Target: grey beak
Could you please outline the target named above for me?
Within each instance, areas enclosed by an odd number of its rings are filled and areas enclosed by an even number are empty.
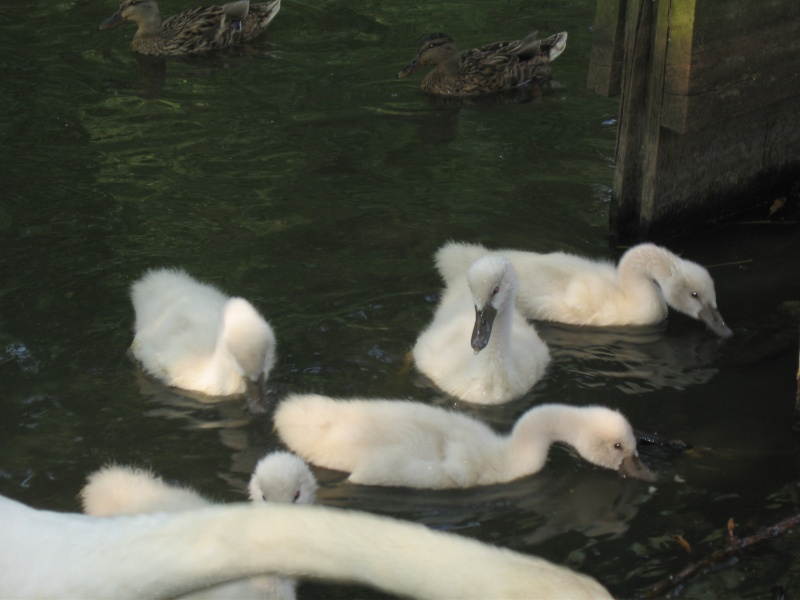
[[[497,311],[491,304],[487,303],[483,310],[476,309],[476,318],[471,340],[471,345],[476,354],[486,347],[489,341],[492,329],[493,322],[496,316]]]
[[[726,325],[718,309],[705,304],[700,312],[698,316],[711,330],[719,336],[725,339],[730,338],[733,334],[732,330]]]
[[[641,461],[636,454],[628,454],[623,460],[619,468],[619,473],[624,476],[638,479],[650,482],[656,481],[656,475],[646,467]]]
[[[267,407],[266,388],[264,375],[262,372],[256,381],[247,380],[247,386],[246,393],[248,401],[248,407],[252,413],[266,413]]]

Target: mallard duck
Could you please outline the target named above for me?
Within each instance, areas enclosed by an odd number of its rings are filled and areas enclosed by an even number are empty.
[[[510,262],[499,256],[486,256],[475,261],[466,272],[448,287],[430,325],[419,337],[413,349],[413,356],[418,369],[428,377],[442,390],[453,396],[469,402],[484,404],[501,404],[516,398],[527,392],[543,375],[550,359],[548,349],[535,330],[521,315],[514,305],[518,286],[517,277]]]
[[[316,465],[350,473],[349,482],[367,485],[402,486],[433,489],[463,488],[509,482],[538,472],[544,467],[550,446],[557,441],[573,446],[584,459],[596,465],[640,479],[654,481],[655,475],[639,460],[633,430],[624,415],[603,406],[578,407],[560,404],[538,405],[524,412],[507,435],[498,434],[484,423],[462,413],[407,400],[365,399],[339,400],[325,396],[292,394],[279,405],[274,416],[275,427],[284,444],[303,458]]]
[[[119,9],[110,17],[100,24],[100,29],[109,29],[125,21],[135,22],[138,27],[131,44],[132,49],[139,54],[157,57],[179,57],[203,54],[224,49],[251,41],[260,35],[279,11],[280,0],[250,5],[249,0],[239,0],[220,6],[208,6],[191,9],[177,14],[162,22],[157,3],[153,0],[120,0]]]
[[[433,33],[422,39],[416,55],[408,65],[398,73],[398,78],[406,77],[423,66],[431,64],[434,68],[422,80],[421,87],[424,92],[444,96],[475,96],[507,91],[530,82],[546,78],[550,71],[550,62],[559,56],[566,48],[567,32],[560,32],[541,40],[537,39],[537,32],[533,32],[521,40],[498,42],[460,53],[453,39],[443,33]]]
[[[714,282],[707,270],[698,264],[680,257],[665,248],[649,243],[638,244],[625,252],[617,265],[601,260],[595,260],[562,252],[542,254],[532,252],[504,249],[491,251],[480,245],[451,242],[442,247],[436,254],[437,267],[446,283],[457,282],[476,259],[489,255],[502,256],[514,266],[519,280],[519,289],[516,299],[516,306],[526,318],[553,321],[576,325],[610,326],[655,324],[666,318],[670,307],[704,323],[721,338],[729,338],[733,333],[725,323],[717,307]]]
[[[0,521],[4,524],[0,541],[0,598],[174,598],[237,578],[251,577],[266,573],[361,583],[397,596],[412,598],[531,598],[612,599],[608,591],[594,579],[540,558],[500,548],[463,536],[430,529],[423,525],[356,511],[325,507],[270,504],[256,506],[228,505],[176,512],[99,518],[79,514],[38,510],[0,495]]]

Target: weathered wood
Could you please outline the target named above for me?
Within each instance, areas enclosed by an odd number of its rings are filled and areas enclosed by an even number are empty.
[[[624,53],[625,15],[626,0],[609,0],[598,2],[594,25],[594,35],[590,59],[590,65],[587,81],[587,86],[596,93],[608,97],[618,95],[621,88]]]
[[[795,6],[796,0],[701,2],[694,0],[598,0],[595,34],[599,47],[593,50],[589,85],[600,93],[621,92],[615,173],[610,216],[612,230],[621,236],[649,237],[701,227],[710,221],[725,218],[781,196],[800,178],[800,11]],[[621,84],[617,83],[619,43],[623,51]],[[624,16],[624,36],[619,35],[620,16]]]

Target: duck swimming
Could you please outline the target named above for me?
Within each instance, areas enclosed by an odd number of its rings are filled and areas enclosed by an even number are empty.
[[[548,349],[535,330],[516,310],[517,277],[510,262],[499,256],[488,256],[477,259],[467,270],[466,276],[462,275],[447,288],[431,323],[418,339],[412,352],[417,368],[446,393],[469,402],[485,404],[500,404],[518,397],[528,391],[543,375],[550,359]]]
[[[459,51],[453,39],[444,33],[431,33],[421,40],[417,53],[408,65],[398,73],[397,78],[403,78],[428,64],[434,67],[422,80],[421,87],[424,92],[435,95],[464,97],[491,94],[507,91],[534,81],[547,79],[550,72],[550,62],[556,59],[566,48],[567,32],[561,32],[539,40],[537,32],[533,32],[521,40],[498,42],[463,52]]]
[[[92,516],[105,517],[160,512],[176,512],[211,506],[211,502],[190,488],[167,483],[148,470],[119,466],[107,466],[90,475],[80,495],[85,513]],[[250,498],[255,503],[268,502],[290,504],[313,504],[318,483],[307,465],[297,456],[287,452],[273,452],[261,459],[254,470],[249,483]],[[263,598],[274,600],[294,600],[296,596],[296,580],[285,577],[264,575],[219,585],[180,597],[188,600],[215,599],[225,600]]]
[[[119,9],[110,17],[101,23],[100,29],[109,29],[125,21],[134,22],[138,27],[131,44],[133,51],[150,57],[182,57],[199,55],[228,48],[250,42],[260,36],[280,9],[280,0],[275,0],[251,5],[249,0],[236,0],[221,6],[208,6],[191,9],[177,14],[162,22],[158,6],[155,0],[120,0]]]
[[[464,414],[405,400],[362,399],[342,400],[311,394],[290,396],[279,404],[274,416],[275,427],[281,439],[293,451],[313,464],[350,473],[349,482],[360,484],[439,489],[462,488],[508,482],[538,472],[545,464],[550,446],[556,442],[567,443],[592,464],[645,480],[653,480],[654,476],[638,458],[633,430],[627,420],[618,412],[600,406],[578,407],[556,404],[540,405],[530,409],[520,417],[508,435],[499,435],[483,423]]]
[[[229,298],[215,287],[197,281],[181,270],[164,268],[149,271],[130,288],[135,315],[135,334],[131,350],[146,372],[168,385],[214,396],[230,396],[248,393],[253,401],[262,401],[265,393],[264,383],[275,361],[275,337],[271,327],[249,302],[241,298]]]
[[[436,254],[437,267],[445,282],[457,281],[476,259],[488,255],[502,256],[509,260],[516,270],[519,280],[519,291],[516,298],[516,306],[526,318],[553,321],[570,324],[602,326],[655,324],[665,319],[670,307],[704,323],[721,338],[729,338],[733,333],[725,323],[717,307],[714,283],[707,270],[696,263],[683,259],[666,249],[650,243],[643,243],[632,247],[624,253],[617,266],[608,261],[594,260],[563,252],[543,254],[505,249],[491,251],[480,245],[451,242],[443,246]]]

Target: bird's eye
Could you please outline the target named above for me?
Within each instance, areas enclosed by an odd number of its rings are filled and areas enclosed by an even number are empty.
[[[618,442],[614,444],[614,448],[618,450],[620,450],[622,447],[621,443]]]
[[[265,494],[262,494],[262,500],[266,502],[267,500],[267,498]]]
[[[698,298],[698,296],[699,296],[697,292],[695,291],[696,292],[691,292],[691,296],[694,298]]]
[[[300,492],[301,491],[297,490],[294,496],[293,502],[295,503],[299,500],[300,496]]]
[[[493,295],[496,295],[499,291],[499,286],[496,286],[493,290]]]
[[[436,44],[430,43],[428,47],[430,49],[434,48]]]

